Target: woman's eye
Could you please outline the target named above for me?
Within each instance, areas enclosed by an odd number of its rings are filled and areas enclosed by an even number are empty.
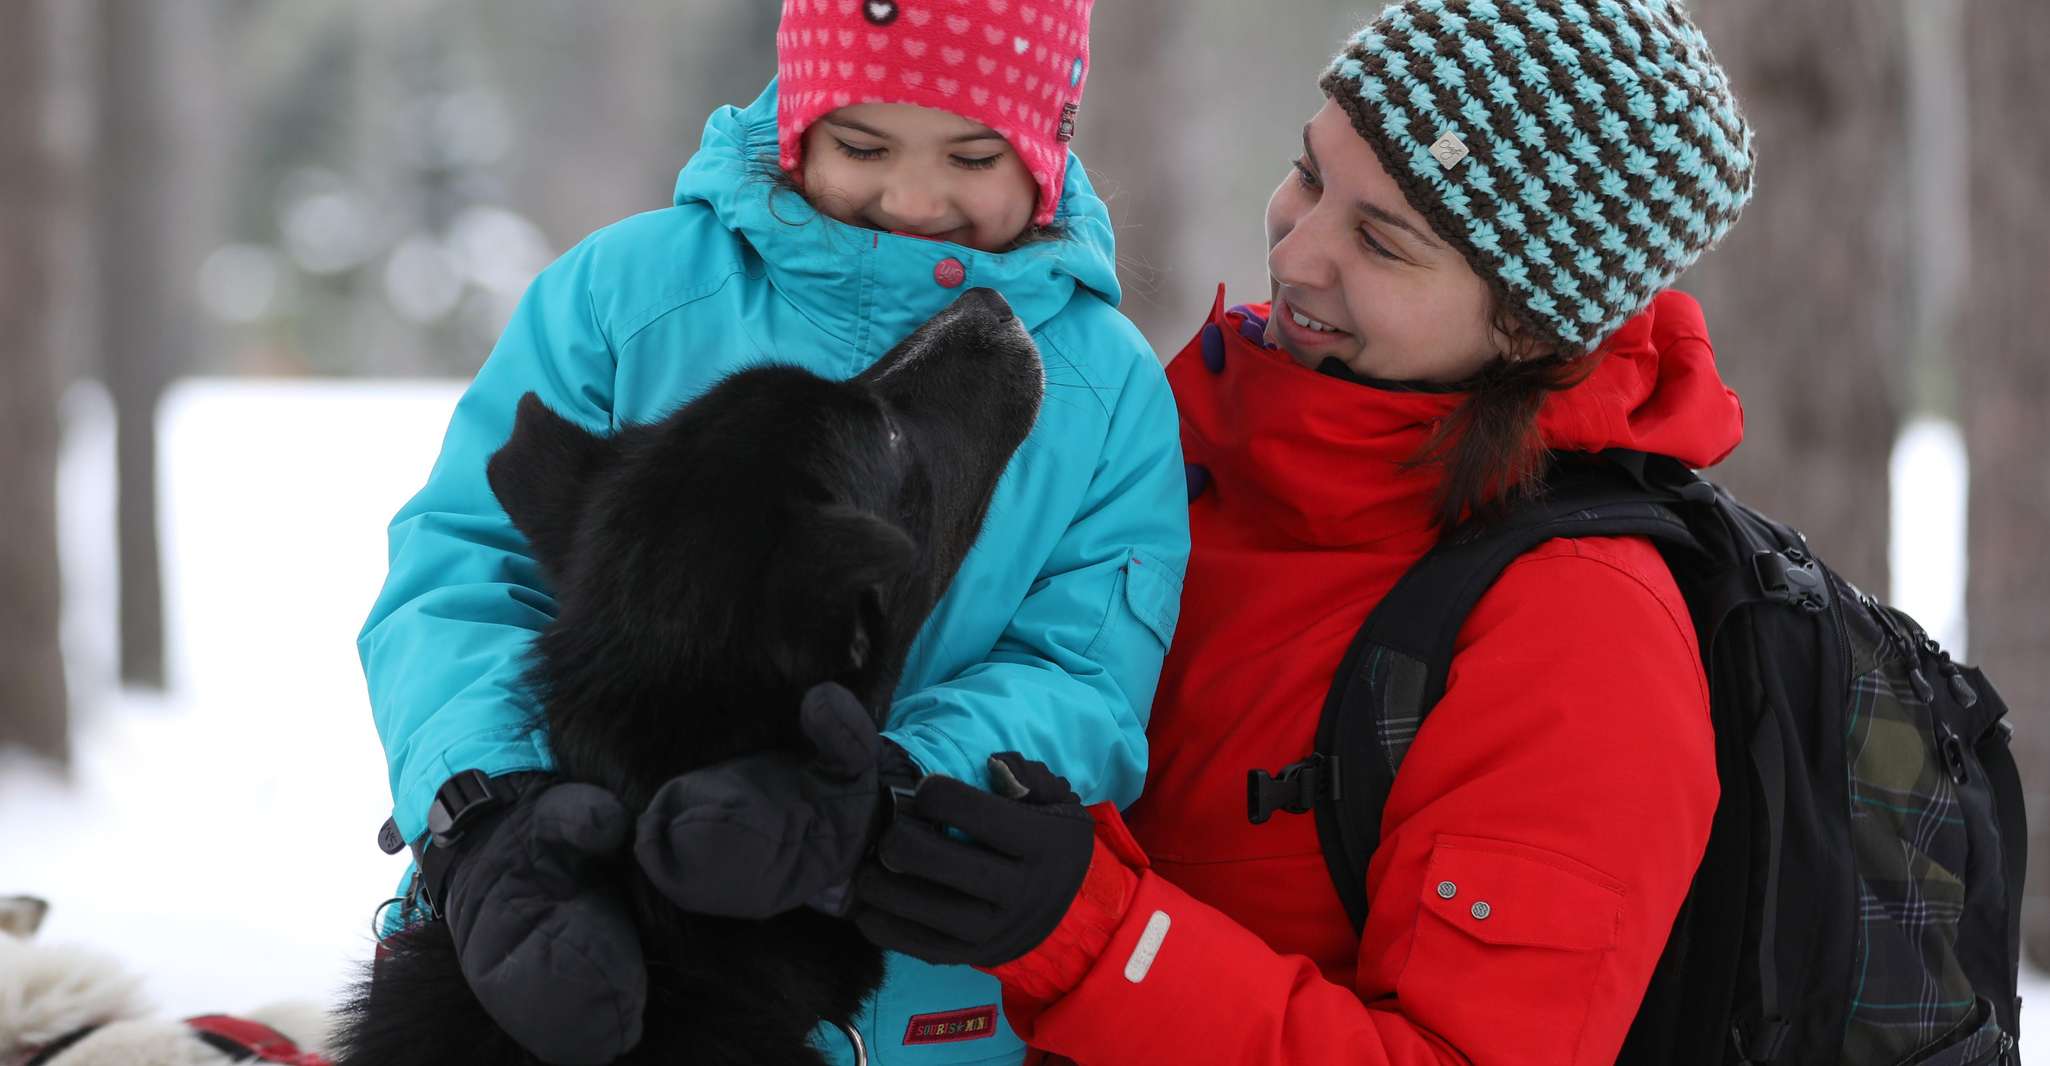
[[[1301,159],[1291,161],[1298,182],[1302,187],[1314,191],[1321,187],[1317,177]]]
[[[1391,252],[1375,239],[1367,228],[1363,226],[1358,231],[1361,240],[1371,252],[1385,259],[1400,261],[1400,257]]]
[[[861,161],[871,161],[879,158],[885,153],[883,148],[861,148],[836,139],[839,149],[849,158]]]
[[[958,165],[971,170],[984,170],[993,168],[1002,157],[1001,153],[983,157],[969,157],[955,156],[951,158]]]

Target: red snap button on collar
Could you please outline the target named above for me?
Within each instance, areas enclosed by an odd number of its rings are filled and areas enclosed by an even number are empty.
[[[966,273],[964,265],[956,258],[949,257],[940,261],[934,268],[934,280],[943,287],[952,289],[959,286],[964,282]]]

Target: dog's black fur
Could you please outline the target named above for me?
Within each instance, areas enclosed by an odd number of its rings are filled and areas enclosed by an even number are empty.
[[[975,539],[1002,470],[1035,421],[1044,377],[1032,340],[996,293],[973,289],[852,382],[833,382],[792,366],[768,366],[737,372],[670,417],[599,439],[556,415],[531,394],[522,400],[511,438],[487,466],[491,487],[530,545],[555,594],[556,619],[538,638],[529,679],[544,712],[560,775],[605,786],[637,812],[671,776],[745,752],[803,746],[795,718],[802,692],[825,679],[847,684],[875,714],[887,707],[913,637]],[[759,923],[682,914],[655,891],[625,855],[620,868],[636,908],[650,973],[643,1041],[619,1063],[819,1064],[806,1039],[821,1020],[847,1025],[882,977],[881,955],[848,922],[805,909]],[[392,938],[349,1013],[338,1063],[367,1066],[536,1063],[489,1021],[463,980],[445,923],[431,921]]]

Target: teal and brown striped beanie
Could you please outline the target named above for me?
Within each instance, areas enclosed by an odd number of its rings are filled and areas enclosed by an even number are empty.
[[[1487,280],[1507,307],[1570,354],[1589,352],[1718,241],[1733,223],[1753,190],[1753,140],[1721,66],[1677,0],[1405,0],[1391,5],[1352,39],[1319,80],[1322,90],[1342,107],[1416,210]]]

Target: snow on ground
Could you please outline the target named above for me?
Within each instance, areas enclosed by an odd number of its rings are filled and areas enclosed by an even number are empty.
[[[53,903],[43,937],[107,948],[144,976],[159,1008],[175,1015],[250,1008],[286,996],[328,1000],[370,954],[370,917],[405,865],[375,849],[375,831],[388,812],[388,788],[354,650],[354,636],[384,575],[384,525],[429,469],[461,384],[207,380],[182,383],[167,396],[159,423],[170,693],[152,697],[113,686],[112,420],[103,394],[84,390],[66,399],[67,447],[61,486],[66,588],[65,637],[77,703],[76,766],[69,782],[18,757],[0,758],[0,894],[32,893]],[[1961,644],[1960,560],[1918,571],[1938,580],[1896,585],[1894,599]],[[1925,427],[1905,439],[1895,475],[1963,485],[1951,439]],[[1961,516],[1925,509],[1897,515],[1910,556],[1924,560],[1962,544]],[[2029,1033],[2026,1061],[2050,1061],[2050,1031]],[[2026,974],[2026,998],[2050,1003],[2050,976]]]
[[[377,851],[373,838],[390,804],[383,762],[354,653],[354,636],[384,575],[384,524],[426,475],[460,386],[446,383],[396,385],[193,380],[168,394],[159,421],[170,692],[160,697],[112,687],[111,443],[104,400],[89,393],[70,399],[64,488],[68,637],[80,710],[74,738],[78,761],[69,785],[18,758],[0,767],[0,892],[40,894],[53,905],[43,936],[108,948],[146,976],[155,1001],[167,1012],[244,1009],[281,996],[327,997],[369,953],[371,911],[392,891],[404,864]]]

